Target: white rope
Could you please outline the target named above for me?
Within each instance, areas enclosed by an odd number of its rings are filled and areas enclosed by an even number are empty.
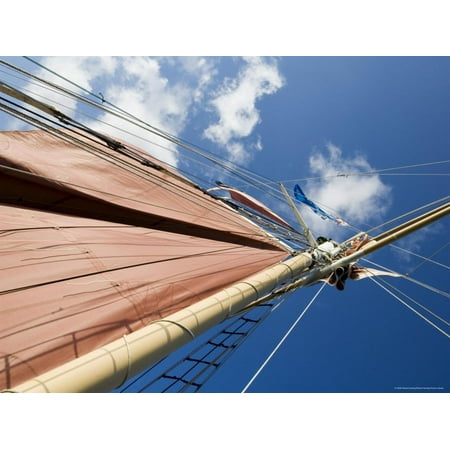
[[[438,174],[414,174],[408,173],[390,174],[382,173],[392,170],[405,169],[421,167],[433,165],[450,163],[450,160],[444,160],[438,161],[409,165],[368,171],[364,172],[342,173],[337,173],[333,175],[311,177],[303,178],[299,178],[279,181],[283,183],[296,182],[323,179],[342,177],[346,178],[351,176],[372,175],[378,174],[385,175],[440,175]],[[441,175],[449,175],[445,173]]]
[[[372,277],[369,279],[371,280],[387,292],[397,300],[414,312],[416,314],[425,321],[447,337],[450,338],[450,335],[448,334],[428,319],[413,308],[397,296],[391,291],[385,287],[380,283]]]
[[[429,207],[431,207],[439,203],[443,203],[449,200],[450,196],[446,196],[442,198],[434,201],[415,209],[403,214],[381,224],[366,231],[368,235],[369,234],[373,233],[373,231],[377,229],[385,226],[408,216],[416,213],[420,211]]]
[[[258,370],[245,387],[240,393],[245,393],[250,386],[259,374],[267,364],[276,352],[292,331],[304,315],[314,301],[326,285],[324,282],[322,285],[308,304],[294,323],[280,341]]]
[[[402,248],[392,244],[390,244],[391,247],[401,251],[407,254],[414,256],[423,260],[419,266],[410,272],[414,271],[423,264],[427,262],[437,265],[445,269],[449,270],[450,266],[444,264],[433,260],[432,261],[431,257],[425,257],[418,254],[409,250],[405,249]],[[435,253],[437,253],[450,244],[448,242]],[[433,255],[430,256],[434,256],[434,253]]]
[[[450,269],[450,267],[446,266],[431,259],[433,257],[443,250],[444,249],[450,244],[450,242],[447,242],[447,243],[437,250],[427,258],[417,255],[421,258],[423,258],[423,261],[407,273],[406,274],[407,276],[411,275],[411,273],[415,271],[420,267],[427,262],[438,263],[436,264],[441,265],[448,269]]]
[[[434,312],[427,308],[419,302],[397,288],[390,283],[385,280],[382,281],[393,290],[399,293],[412,302],[424,310],[437,319],[442,322],[446,325],[450,327],[450,322],[447,321]]]
[[[418,285],[437,294],[447,298],[450,298],[450,294],[444,291],[422,282],[410,277],[406,275],[400,274],[402,278],[410,282]],[[375,262],[365,258],[361,260],[364,261],[374,265],[380,268],[394,273],[398,273],[380,264],[376,263]],[[365,268],[369,271],[371,269]]]

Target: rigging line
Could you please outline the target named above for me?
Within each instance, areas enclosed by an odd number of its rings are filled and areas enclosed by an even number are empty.
[[[10,104],[17,108],[30,114],[29,117],[24,113],[19,113],[19,111],[5,105],[1,103],[1,108],[10,114],[14,115],[13,111],[22,116],[22,120],[26,121],[24,117],[28,117],[32,120],[34,120],[36,125],[39,123],[36,118],[32,118],[32,116],[37,117],[61,128],[52,128],[56,134],[64,135],[61,129],[67,130],[79,136],[100,146],[111,148],[112,144],[119,144],[114,141],[86,127],[82,126],[77,126],[77,122],[69,118],[65,119],[61,122],[47,117],[41,114],[7,99],[3,97],[0,97],[1,100]],[[136,158],[136,157],[131,150],[127,153],[123,150],[129,150],[124,147],[117,151],[126,156],[128,156],[144,165],[142,158]],[[77,141],[73,136],[66,135],[70,139]],[[90,147],[98,152],[102,150],[91,146]],[[85,145],[89,146],[88,142],[84,142]],[[80,133],[79,129],[85,133],[85,134]],[[47,123],[46,128],[50,127]],[[112,154],[110,158],[114,158]],[[39,122],[42,124],[45,122]],[[102,141],[100,143],[98,139]],[[95,140],[92,136],[96,138]]]
[[[150,140],[130,131],[107,122],[84,112],[80,110],[79,114],[92,120],[103,124],[109,127],[141,140],[154,146],[177,155],[179,152],[173,148],[171,148]],[[207,184],[208,184],[207,180],[201,178],[185,170],[181,170],[166,162],[166,164],[191,178],[195,177]],[[33,95],[44,100],[48,100],[45,96],[25,88],[21,88],[23,91]],[[188,159],[209,168],[209,166],[202,160],[195,159],[188,155],[183,155],[184,158]],[[53,103],[61,107],[63,107],[75,113],[77,112],[77,108],[68,107],[60,102],[53,100]],[[56,93],[57,90],[44,86],[44,88]],[[61,95],[69,98],[69,94],[62,93]],[[241,179],[234,174],[230,174],[234,177]],[[33,83],[37,86],[39,84]],[[55,123],[57,122],[51,121]]]
[[[185,191],[179,186],[167,180],[165,182],[155,174],[148,173],[142,168],[134,166],[130,163],[87,143],[66,134],[60,130],[53,128],[34,119],[21,117],[20,113],[14,113],[10,112],[14,116],[19,117],[27,122],[38,126],[57,137],[66,141],[90,153],[131,173],[155,184],[161,188],[179,196],[197,205],[197,202],[194,194]],[[144,201],[119,196],[116,194],[108,193],[106,194],[151,206],[158,206]],[[237,218],[225,216],[222,212],[214,211],[215,214],[221,217],[228,217],[229,222],[242,225]],[[77,185],[72,183],[73,186],[96,192],[105,193],[102,191]],[[143,177],[129,169],[137,170],[144,173],[147,177]],[[179,211],[163,206],[159,206],[163,209],[170,211],[179,212]],[[56,181],[38,174],[36,176],[51,181]],[[258,235],[252,227],[252,232],[244,234],[251,235]],[[161,184],[156,183],[151,178],[158,180]],[[1,108],[8,108],[4,105],[0,105]],[[198,218],[203,216],[192,216],[194,218]],[[168,185],[172,185],[172,189],[169,189]],[[104,145],[95,141],[95,144]],[[46,119],[54,123],[53,121]],[[79,135],[81,134],[75,131]],[[66,184],[72,184],[67,182]],[[122,164],[117,164],[119,162]]]
[[[139,167],[134,166],[128,162],[114,156],[95,147],[91,146],[87,143],[79,140],[58,130],[53,128],[52,130],[54,135],[64,136],[66,141],[76,145],[82,149],[98,157],[100,153],[107,156],[107,158],[101,158],[113,164],[115,163],[111,161],[111,159],[122,164],[114,164],[125,170],[138,176],[140,175],[130,170],[131,169],[139,171],[147,176],[145,178],[148,182],[148,177],[152,177],[160,180],[162,179],[155,174],[151,174]],[[26,108],[21,107],[14,103],[18,107],[38,116],[39,117],[43,118],[51,123],[60,125],[60,124],[52,120],[46,118],[39,114],[32,112]],[[50,128],[42,123],[30,118],[30,120],[35,121],[32,123],[49,132]],[[95,140],[91,137],[80,134],[78,131],[74,131],[75,134],[86,138],[99,145],[105,145]],[[9,113],[30,123],[30,121],[11,111],[5,106],[3,106]],[[167,186],[158,185],[166,190]],[[181,190],[182,194],[179,195],[186,195],[186,193]],[[174,185],[178,189],[182,189],[178,186]],[[5,99],[9,103],[13,103],[8,100]],[[91,151],[85,147],[90,147]],[[128,168],[123,166],[123,165],[128,166]],[[64,128],[68,129],[65,125]],[[171,183],[168,180],[167,183]]]
[[[123,128],[119,127],[93,116],[86,113],[82,111],[79,111],[75,108],[66,106],[62,103],[55,100],[52,100],[53,103],[61,107],[63,107],[75,113],[79,112],[79,114],[92,120],[103,124],[109,127],[122,132],[130,136],[137,138],[153,145],[161,148],[172,153],[177,154],[177,152],[175,149],[167,147],[145,138]],[[45,96],[26,88],[21,88],[23,91],[33,95],[33,96],[46,100],[48,99]],[[45,86],[42,87],[58,93],[56,89],[52,89]],[[69,98],[69,95],[62,93],[61,95],[65,96]],[[184,158],[193,159],[185,155]],[[170,167],[175,168],[173,165],[168,164]],[[16,85],[16,89],[20,87]],[[57,122],[51,121],[55,124]],[[15,84],[10,84],[13,86]],[[200,162],[202,164],[206,163]]]
[[[424,258],[424,260],[411,270],[407,273],[405,275],[409,276],[410,274],[414,272],[420,267],[428,261],[433,262],[435,262],[430,259],[439,253],[444,249],[450,244],[450,242],[448,242],[445,244],[440,248],[431,254],[428,258]],[[446,266],[444,267],[448,268],[450,267]]]
[[[409,300],[414,303],[434,317],[445,324],[445,325],[450,326],[450,322],[447,321],[417,301],[415,300],[387,281],[383,279],[380,278],[380,282],[384,283],[392,289],[402,295]],[[370,269],[365,269],[368,270],[370,273]]]
[[[368,233],[366,234],[370,234],[375,230],[376,230],[401,219],[410,215],[418,212],[422,210],[423,209],[433,206],[436,204],[446,201],[450,198],[450,196],[446,196],[442,198],[434,201],[415,209],[396,217],[390,220],[370,229],[366,231]]]
[[[71,98],[82,101],[89,104],[89,105],[102,110],[107,113],[113,114],[122,119],[133,123],[143,129],[143,127],[110,110],[81,96],[74,92],[45,80],[34,75],[10,64],[4,61],[0,61],[1,64],[6,65],[21,73],[26,74],[30,78],[37,80],[42,84],[38,85],[45,89],[50,90],[63,96]],[[80,86],[79,86],[67,79],[48,69],[41,65],[45,69],[62,78],[69,83],[74,84],[78,87],[83,90],[88,91]],[[42,98],[46,99],[46,97],[38,94]],[[147,125],[153,129],[155,128],[147,124]],[[46,86],[52,86],[50,88]],[[91,93],[91,95],[96,95]],[[72,110],[74,108],[69,108]],[[39,63],[35,63],[39,65]]]
[[[78,141],[78,146],[84,150],[99,156],[98,153],[100,153],[107,156],[106,160],[110,162],[111,158],[117,162],[120,162],[119,166],[138,176],[140,175],[134,172],[129,170],[139,171],[147,176],[143,178],[148,180],[148,177],[161,181],[161,178],[154,174],[149,173],[142,168],[130,164],[130,163],[101,150],[95,147],[90,146],[90,148],[94,150],[94,152],[88,150],[84,147],[89,146],[88,143],[78,140],[72,136],[64,134],[61,130],[52,129],[54,133],[65,136],[67,141],[68,140],[73,143]],[[169,190],[167,185],[170,184],[177,190],[176,194],[183,197],[187,200],[196,203],[196,199],[191,199],[188,197],[194,195],[191,193],[187,193],[178,186],[166,180],[163,184],[156,184],[164,189]],[[16,106],[42,118],[44,117],[39,114],[35,113],[14,103]],[[99,145],[105,145],[93,140],[91,137],[87,136],[87,138]],[[52,120],[48,119],[44,118],[52,123],[56,123]],[[224,215],[215,211],[215,213],[222,216]],[[8,100],[4,99],[9,103],[13,103]],[[80,135],[78,131],[73,132]],[[122,166],[128,166],[128,169]],[[236,220],[232,219],[235,223]],[[48,132],[48,125],[47,130]]]
[[[54,86],[61,90],[68,92],[76,98],[89,103],[100,109],[115,115],[129,121],[130,118],[142,123],[150,127],[155,131],[164,132],[148,124],[124,110],[108,101],[104,99],[103,95],[98,95],[58,73],[34,60],[26,56],[22,57],[61,79],[74,86],[86,93],[101,101],[100,105],[74,92],[47,81],[23,70],[11,65],[14,68],[19,71],[50,85]],[[126,116],[120,115],[116,112],[104,107],[103,104],[109,105],[115,109]]]
[[[90,92],[78,85],[77,85],[69,80],[68,80],[55,72],[40,64],[30,58],[26,57],[25,58],[43,68],[47,70],[61,78],[72,84],[94,96],[101,99],[103,104],[104,100],[102,97],[96,96]],[[168,133],[164,133],[167,137],[170,136]],[[100,106],[94,103],[95,107],[99,107]],[[146,123],[142,121],[140,121],[142,120],[136,119],[143,123]],[[393,170],[391,169],[383,169],[386,170]],[[181,140],[177,139],[176,140],[180,142],[180,141]],[[178,145],[180,144],[174,141],[172,141],[178,144]],[[134,117],[132,116],[127,113],[129,116]],[[152,129],[156,129],[153,126]],[[118,108],[113,105],[115,108]],[[83,99],[83,97],[80,98]]]
[[[244,177],[244,171],[249,172],[247,169],[241,169],[240,173],[236,169],[232,169],[230,163],[224,165],[224,164],[216,159],[212,159],[214,163],[224,168],[230,172],[236,174],[237,176]],[[264,192],[267,193],[267,188],[273,189],[267,182],[265,183],[258,181],[258,185],[255,184],[256,179],[245,174],[245,177],[248,177],[253,180],[251,184],[257,188],[263,190],[261,186],[265,187]],[[170,134],[164,132],[161,136],[176,144],[177,145],[181,145],[181,140],[170,135]],[[200,154],[203,157],[207,157],[204,153],[196,151],[196,150],[187,146],[182,146],[182,147]],[[269,192],[269,194],[279,199],[281,198]],[[153,131],[154,127],[149,126],[153,129],[149,131]],[[97,107],[99,105],[93,104]],[[141,121],[139,122],[146,123]],[[261,179],[264,177],[260,177]]]
[[[446,269],[450,269],[450,266],[448,266],[442,263],[429,259],[432,257],[425,257],[413,252],[406,249],[404,249],[393,244],[390,244],[390,247],[394,248],[403,252],[407,254],[409,254],[419,258],[423,260],[413,271],[415,270],[422,265],[427,262],[431,263]],[[431,256],[433,256],[450,244],[449,243],[448,241],[447,243]],[[405,275],[409,275],[412,271],[410,272],[405,274]]]
[[[169,140],[177,145],[181,146],[191,151],[194,151],[204,158],[211,160],[215,164],[220,166],[236,176],[242,178],[244,173],[244,171],[248,173],[253,173],[242,167],[239,174],[239,170],[233,169],[231,167],[239,167],[229,162],[225,165],[216,158],[206,156],[204,152],[199,152],[194,150],[194,149],[184,145],[179,144],[184,140],[174,137],[168,133],[160,131],[157,134],[161,137]],[[0,61],[1,62],[9,66],[22,73],[26,73],[29,77],[40,80],[41,82],[49,85],[54,86],[59,90],[65,92],[69,92],[71,96],[81,100],[90,102],[90,103],[97,108],[104,109],[99,105],[91,102],[83,97],[80,96],[59,86],[53,84],[13,66],[12,66],[5,62]],[[135,118],[135,119],[151,128],[149,131],[154,133],[155,128],[139,119]],[[263,191],[267,192],[267,188],[274,189],[266,183],[257,183],[260,184],[265,185],[266,189]],[[119,117],[132,123],[129,119],[119,116]],[[116,115],[118,115],[111,111],[107,110],[105,111]],[[253,176],[253,185],[255,185],[255,179]],[[128,116],[133,117],[128,113],[126,113]],[[262,178],[260,175],[253,174]],[[137,125],[142,128],[144,128],[140,125]],[[260,191],[262,189],[259,187]],[[60,75],[56,74],[57,75],[61,77]],[[76,86],[80,88],[82,87]]]
[[[70,107],[54,100],[52,100],[53,103],[61,107],[63,107],[75,113],[79,112],[82,116],[105,125],[109,127],[141,140],[154,146],[174,154],[178,154],[177,150],[150,140],[130,131],[93,116],[82,111],[78,111],[76,108]],[[42,87],[51,91],[62,95],[68,98],[74,97],[65,93],[61,93],[54,89],[31,81],[30,83],[36,86]],[[26,88],[21,88],[25,92],[42,99],[47,100],[45,96]],[[191,160],[208,167],[205,162],[191,157],[185,154],[183,157]],[[180,172],[188,174],[190,176],[195,176],[189,172],[181,170],[177,168]],[[18,89],[21,87],[12,83],[11,86],[15,86]],[[175,169],[176,167],[167,163],[166,164]]]
[[[255,174],[247,169],[243,168],[238,169],[234,169],[234,167],[239,168],[239,166],[228,161],[225,164],[216,158],[205,154],[205,150],[201,151],[195,149],[191,146],[187,145],[188,141],[178,138],[168,133],[158,129],[128,113],[120,108],[108,102],[106,102],[118,110],[123,112],[128,116],[147,126],[147,130],[153,133],[158,132],[156,134],[188,150],[192,151],[222,167],[229,171],[231,173],[237,174],[242,178],[244,170],[247,173],[253,173],[253,175],[263,178],[262,176]],[[51,70],[29,58],[25,57],[36,64],[68,82],[72,84],[94,96],[99,97]],[[76,94],[72,93],[76,98],[84,101],[88,100]],[[124,117],[119,115],[123,119],[143,128],[142,126],[135,123]],[[265,188],[274,189],[266,183],[265,184],[261,182],[257,184],[265,185]],[[92,106],[106,110],[94,102]],[[118,114],[106,109],[109,113],[117,115]],[[30,76],[36,78],[33,74],[27,74]],[[43,82],[48,83],[45,80],[39,79]],[[239,169],[243,173],[239,174]],[[103,104],[104,100],[105,99],[101,98]],[[64,88],[58,87],[60,89]]]
[[[407,280],[422,287],[447,298],[450,298],[450,294],[446,292],[429,285],[415,279],[408,276],[403,275],[402,277]]]
[[[382,176],[434,176],[432,177],[439,176],[450,176],[450,173],[391,173],[387,174],[379,174]]]
[[[431,321],[417,311],[401,299],[391,291],[384,286],[379,282],[372,277],[370,277],[371,282],[372,281],[380,287],[387,292],[393,297],[400,302],[405,306],[411,310],[417,315],[425,321],[447,337],[448,338],[450,338],[450,335],[448,334]]]
[[[450,294],[446,292],[429,285],[419,281],[406,275],[400,273],[392,270],[382,265],[370,260],[366,258],[362,258],[361,260],[369,263],[375,265],[375,266],[388,271],[395,273],[399,273],[403,279],[404,279],[410,282],[418,285],[437,294],[447,298],[450,298]]]
[[[334,175],[330,175],[311,177],[291,179],[289,180],[282,180],[279,182],[284,183],[315,180],[322,179],[342,177],[343,178],[353,176],[366,175],[381,174],[386,171],[402,169],[421,167],[425,166],[441,164],[449,163],[450,160],[441,160],[443,161],[430,162],[411,165],[394,167],[363,172],[343,173],[338,173]],[[384,175],[390,175],[388,174],[382,174]]]
[[[104,98],[97,95],[57,73],[28,57],[24,57],[44,69],[91,95],[99,99],[101,99],[102,103],[106,103],[125,114],[150,128],[146,130],[153,132],[158,131],[160,137],[171,140],[177,140],[178,138],[153,126],[147,123],[116,106],[104,100]],[[44,83],[54,87],[61,91],[69,93],[69,95],[79,100],[86,101],[91,105],[104,111],[105,112],[115,115],[134,124],[143,128],[142,126],[135,123],[123,116],[119,115],[115,112],[103,107],[96,103],[94,103],[83,97],[73,92],[42,79],[32,74],[10,65],[6,62],[0,61],[1,62],[8,65],[21,72],[26,74],[31,77],[39,80]]]
[[[245,393],[251,385],[256,378],[267,364],[276,352],[292,331],[318,296],[326,285],[324,282],[322,285],[308,304],[284,336],[264,362],[255,374],[241,392],[241,393]]]
[[[149,174],[146,172],[144,173],[148,176],[152,176],[158,179],[158,177],[156,177],[153,175]],[[184,191],[182,191],[185,198],[189,200],[186,196]],[[164,185],[164,186],[159,185],[162,187],[166,189],[168,188]],[[56,133],[60,133],[62,132],[58,131],[55,130]],[[107,154],[109,156],[107,157],[113,158],[111,155]],[[180,189],[179,187],[175,185],[175,188]],[[136,167],[132,166],[132,168],[136,170]],[[96,149],[94,149],[98,152],[100,150]],[[121,160],[120,161],[122,163],[126,163]],[[37,115],[41,117],[43,116]],[[74,138],[69,138],[72,139]],[[46,120],[48,120],[47,118]],[[53,123],[55,123],[54,121]],[[83,144],[85,144],[84,142]]]
[[[33,88],[42,89],[51,93],[52,94],[56,94],[61,97],[70,100],[74,101],[79,100],[76,96],[76,94],[68,93],[62,88],[53,87],[51,84],[42,82],[36,82],[28,79],[15,76],[14,78],[29,83],[25,86],[22,86],[21,84],[14,81],[9,82],[9,85],[17,90],[31,94],[44,100],[49,101],[48,97],[41,93],[34,91]],[[67,105],[56,100],[52,98],[51,101],[52,103],[71,111],[76,112],[76,108]],[[80,111],[80,114],[89,117],[89,115],[85,113]]]
[[[6,61],[0,60],[0,64],[6,65],[13,70],[25,75],[29,78],[36,80],[40,82],[40,86],[49,89],[49,88],[45,86],[49,86],[61,94],[81,101],[89,105],[123,118],[124,117],[102,106],[103,103],[105,103],[104,98],[97,95],[80,86],[59,74],[31,59],[24,56],[25,59],[29,59],[30,61],[53,74],[58,77],[75,86],[79,89],[86,92],[102,101],[102,104],[95,103],[87,98],[80,95],[74,91],[72,91],[67,88],[61,86],[39,77],[18,67],[8,63]]]
[[[248,311],[232,317],[240,316],[236,318],[227,319],[216,327],[225,323],[225,327],[209,338],[194,349],[186,354],[176,363],[167,369],[161,374],[147,383],[143,386],[139,388],[139,392],[143,392],[152,385],[164,378],[164,375],[178,367],[194,354],[204,349],[222,335],[224,334],[224,331],[232,327],[244,318]],[[219,368],[231,357],[234,352],[252,332],[277,308],[270,304],[265,304],[269,309],[265,312],[263,316],[258,319],[258,323],[249,331],[247,331],[247,336],[241,338],[233,344],[233,349],[229,349],[228,353],[224,358],[224,353],[219,354],[210,362],[215,365],[215,369],[205,379],[204,377],[201,383],[203,387],[206,383]],[[146,369],[123,388],[120,392],[124,392],[130,388],[144,377],[151,374],[161,361]],[[184,371],[180,378],[184,379],[195,368],[193,366]],[[214,349],[202,353],[202,359],[213,355]],[[195,377],[190,379],[190,382],[194,381],[204,374],[205,369],[196,374]],[[246,326],[245,322],[237,327],[234,327],[232,331],[237,332],[241,329]],[[220,340],[219,345],[223,343],[230,338],[230,334]],[[177,382],[175,381],[170,386],[166,386],[163,392],[167,392]],[[219,363],[216,362],[220,359]]]

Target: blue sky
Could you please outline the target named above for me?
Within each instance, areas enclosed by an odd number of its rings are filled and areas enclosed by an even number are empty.
[[[171,58],[119,58],[37,59],[62,74],[155,125],[273,181],[283,181],[291,193],[295,183],[300,183],[308,196],[329,212],[338,214],[356,229],[365,230],[448,195],[449,163],[423,165],[447,160],[450,143],[450,57],[300,57],[242,58],[237,57]],[[380,393],[403,392],[450,392],[449,339],[369,280],[348,283],[343,293],[327,286],[298,325],[249,388],[248,392],[269,393]],[[289,298],[259,327],[205,386],[203,392],[241,392],[318,289],[314,286],[300,290]],[[405,250],[428,257],[448,243],[449,218],[395,244]],[[389,278],[390,283],[446,320],[450,319],[449,298],[404,280]],[[449,246],[431,258],[440,264],[425,263],[411,274],[413,278],[448,293]],[[370,260],[401,273],[412,271],[424,260],[403,251],[390,248],[370,256]],[[355,232],[354,228],[338,227],[315,216],[300,205],[300,209],[315,235],[323,234],[341,241]],[[184,159],[183,154],[145,143],[159,156],[189,173],[195,173],[194,165]],[[296,220],[287,207],[266,194],[259,193],[259,198],[292,223]],[[205,182],[212,182],[220,175],[228,184],[236,181],[223,174],[206,170],[198,175]],[[333,175],[414,166],[418,167],[395,169],[370,175],[339,177]],[[37,72],[37,67],[22,59],[6,58]],[[0,125],[4,130],[16,125],[2,115]],[[424,313],[448,334],[450,327]]]
[[[295,183],[299,183],[310,197],[328,211],[342,217],[352,227],[341,227],[319,218],[301,204],[300,209],[316,237],[321,234],[340,240],[389,220],[447,195],[448,175],[448,163],[423,165],[447,160],[450,140],[450,58],[440,57],[283,57],[247,58],[231,57],[85,58],[34,58],[52,69],[149,122],[230,161],[276,182],[281,180],[291,193]],[[248,392],[395,392],[401,387],[447,392],[450,372],[448,338],[370,281],[348,282],[345,292],[327,288],[249,388]],[[318,288],[312,287],[298,291],[270,316],[202,390],[206,392],[240,392],[286,332]],[[395,244],[406,252],[390,248],[370,257],[375,263],[406,274],[424,261],[408,252],[428,257],[446,244],[446,219]],[[179,150],[164,143],[164,148],[130,137],[150,151],[210,186],[217,178],[243,189],[252,190],[224,173],[205,169],[199,171]],[[449,316],[448,298],[403,280],[388,279],[400,289],[447,321]],[[445,265],[449,265],[448,246],[432,258],[440,264],[423,263],[412,277],[443,291],[448,291]],[[258,197],[293,224],[296,220],[286,205],[264,193],[254,191]],[[27,60],[10,58],[40,74],[45,73]],[[1,125],[10,129],[20,125],[2,116]],[[394,169],[369,175],[334,175]],[[86,121],[79,109],[67,111]],[[107,128],[97,122],[96,129]],[[448,325],[442,325],[448,335]]]

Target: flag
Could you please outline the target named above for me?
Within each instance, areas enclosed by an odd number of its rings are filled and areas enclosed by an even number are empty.
[[[309,199],[306,196],[298,184],[296,184],[294,188],[294,195],[297,200],[307,205],[317,214],[324,220],[331,220],[337,223],[338,225],[347,226],[348,224],[344,221],[338,217],[331,216],[320,208],[313,202]]]

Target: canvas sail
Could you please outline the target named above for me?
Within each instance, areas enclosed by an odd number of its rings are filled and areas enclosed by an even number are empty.
[[[132,156],[119,153],[100,142],[79,134],[67,133],[63,140],[42,131],[0,132],[0,172],[2,230],[0,234],[0,296],[0,389],[7,389],[91,351],[96,348],[188,306],[221,289],[285,258],[288,252],[275,243],[260,229],[159,161],[131,145],[126,145]]]

